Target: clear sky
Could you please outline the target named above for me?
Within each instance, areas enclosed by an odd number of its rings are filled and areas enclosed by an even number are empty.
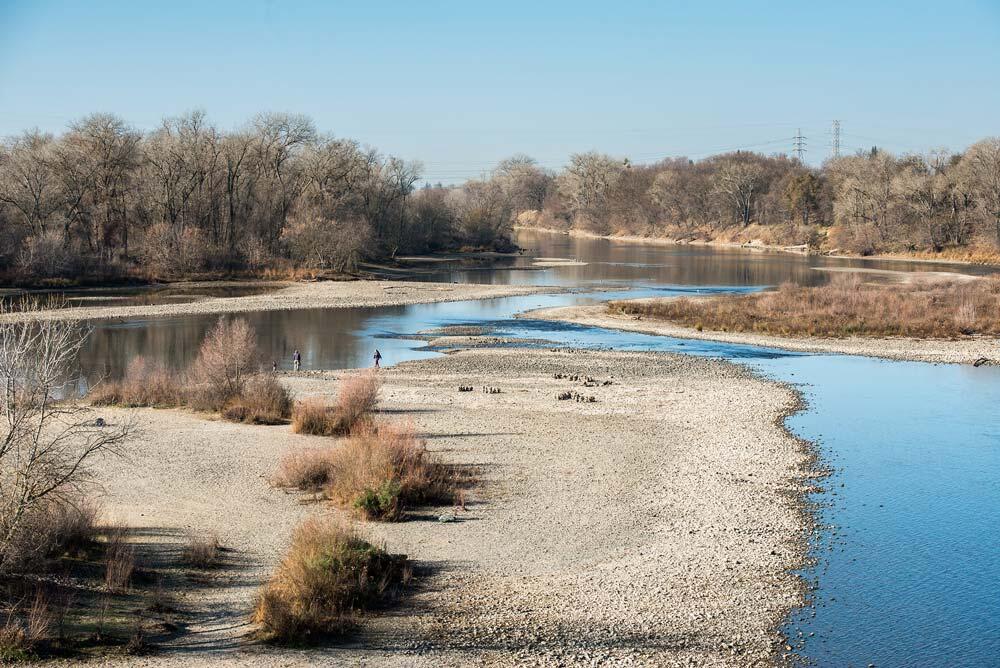
[[[113,1],[0,0],[0,136],[31,127],[57,132],[90,111],[112,111],[143,130],[155,127],[162,117],[201,107],[223,128],[234,128],[262,110],[309,114],[321,130],[362,141],[404,158],[422,160],[428,180],[449,182],[475,176],[515,151],[530,154],[547,167],[559,168],[570,153],[594,149],[646,162],[670,155],[702,156],[739,146],[767,152],[788,151],[797,128],[807,137],[807,161],[817,163],[829,154],[830,120],[841,119],[845,151],[877,145],[896,151],[925,151],[939,146],[959,150],[982,136],[1000,134],[1000,0],[814,1],[705,0],[701,2],[576,1],[337,1],[205,0]]]

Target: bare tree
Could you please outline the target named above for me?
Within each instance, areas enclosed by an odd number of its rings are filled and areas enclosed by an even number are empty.
[[[974,199],[986,218],[991,220],[997,245],[1000,246],[1000,137],[992,137],[974,144],[969,148],[959,164],[960,179]]]
[[[745,228],[752,220],[756,198],[760,195],[763,184],[763,171],[757,163],[735,157],[731,157],[725,161],[715,176],[715,190],[724,197],[740,222]]]
[[[130,419],[117,426],[105,426],[96,422],[88,409],[61,399],[77,355],[88,331],[78,324],[54,320],[37,321],[0,324],[0,380],[3,384],[3,420],[0,424],[0,573],[15,568],[45,546],[41,536],[45,515],[61,505],[73,503],[90,479],[88,467],[92,460],[105,453],[115,453],[134,429]]]

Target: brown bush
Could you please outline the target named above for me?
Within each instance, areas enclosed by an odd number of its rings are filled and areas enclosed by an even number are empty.
[[[787,336],[900,336],[922,338],[953,339],[968,335],[1000,335],[1000,279],[984,279],[971,282],[915,282],[903,285],[875,285],[862,283],[857,276],[835,277],[829,285],[808,288],[786,283],[777,290],[747,295],[727,295],[704,299],[676,299],[634,302],[630,301],[610,302],[609,310],[664,319],[697,329],[738,332],[755,332]]]
[[[190,534],[182,554],[182,558],[184,563],[195,568],[204,569],[214,568],[221,563],[222,551],[217,535],[211,533],[204,535]]]
[[[304,448],[292,450],[283,457],[280,463],[279,468],[272,481],[277,486],[281,487],[296,488],[303,491],[316,492],[323,490],[330,481],[332,474],[336,446],[324,446],[315,448]]]
[[[346,378],[342,381],[338,394],[335,410],[338,419],[337,434],[343,434],[348,433],[362,420],[374,410],[378,402],[382,381],[377,371],[369,370]]]
[[[294,433],[325,436],[337,435],[340,431],[340,419],[334,407],[327,404],[320,398],[310,398],[296,403],[292,411],[292,429]]]
[[[398,520],[405,507],[416,504],[439,501],[451,502],[454,495],[455,481],[448,468],[428,452],[424,443],[416,438],[413,428],[408,425],[400,426],[367,422],[360,424],[343,444],[330,452],[332,468],[326,494],[336,502],[356,508],[363,516],[371,519]]]
[[[405,555],[392,555],[364,540],[350,527],[327,518],[305,520],[294,532],[291,547],[272,578],[263,588],[256,601],[252,617],[266,639],[276,642],[306,642],[347,631],[354,623],[358,613],[380,606],[392,598],[410,577]]]
[[[222,411],[223,417],[229,420],[246,423],[271,425],[284,423],[290,416],[292,408],[292,398],[286,387],[272,374],[259,374],[249,378],[245,383],[241,394],[230,399]]]
[[[131,407],[174,407],[183,403],[182,392],[177,374],[172,372],[163,365],[148,360],[139,355],[129,363],[124,377],[118,381],[105,381],[92,388],[88,395],[92,405],[105,406],[113,405]]]
[[[194,410],[221,411],[229,401],[242,395],[248,379],[259,371],[260,362],[255,333],[245,319],[227,320],[221,317],[215,327],[210,331],[201,345],[198,356],[187,374],[189,388],[188,401]]]
[[[129,588],[135,567],[135,550],[129,542],[129,528],[123,525],[115,525],[110,528],[108,532],[104,558],[105,564],[105,586],[108,591],[114,593],[125,591]]]

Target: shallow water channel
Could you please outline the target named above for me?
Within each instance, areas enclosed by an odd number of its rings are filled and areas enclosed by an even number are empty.
[[[516,318],[515,314],[539,307],[586,303],[618,297],[756,289],[789,281],[812,285],[827,281],[833,272],[862,267],[881,280],[899,280],[901,271],[957,271],[954,267],[895,262],[863,262],[692,246],[664,247],[522,232],[518,238],[526,253],[502,267],[468,267],[455,262],[433,267],[423,278],[428,280],[572,286],[575,293],[395,307],[251,313],[245,316],[255,326],[262,348],[285,369],[295,348],[301,351],[306,370],[368,366],[376,346],[387,364],[441,354],[413,334],[449,325],[476,325],[498,335],[552,342],[539,345],[665,351],[729,359],[752,367],[764,375],[793,384],[802,392],[809,406],[786,422],[794,433],[817,444],[822,460],[835,470],[815,498],[820,529],[812,541],[816,564],[802,574],[814,586],[809,606],[792,613],[785,628],[789,643],[806,661],[818,666],[1000,666],[1000,399],[1000,368],[883,361],[859,357],[792,353],[758,347],[676,339]],[[181,317],[97,323],[80,361],[87,375],[118,375],[130,359],[141,353],[179,367],[189,363],[216,316]],[[534,266],[535,257],[571,258],[586,264],[553,268]]]

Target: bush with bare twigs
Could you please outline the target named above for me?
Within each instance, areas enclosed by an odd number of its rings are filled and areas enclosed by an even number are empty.
[[[230,399],[223,409],[221,415],[228,420],[245,423],[274,425],[283,423],[290,416],[292,409],[292,398],[290,392],[275,376],[268,374],[257,374],[247,379],[240,395]]]
[[[260,371],[260,360],[255,333],[246,319],[227,320],[221,317],[216,325],[208,334],[202,343],[197,357],[187,375],[189,386],[189,403],[195,410],[221,411],[229,401],[243,395],[248,379]]]
[[[902,285],[875,285],[862,283],[856,276],[836,277],[828,286],[804,287],[784,283],[778,290],[747,295],[728,295],[702,299],[682,299],[610,302],[608,309],[614,312],[660,318],[701,330],[763,333],[784,336],[815,336],[838,337],[861,336],[896,336],[933,339],[953,339],[971,335],[1000,336],[1000,279],[984,279],[968,282],[914,282]]]
[[[334,407],[319,398],[313,397],[298,402],[294,405],[291,418],[292,429],[294,433],[325,436],[335,436],[339,427],[339,420]]]
[[[379,607],[392,599],[409,579],[409,568],[405,555],[393,555],[363,539],[353,528],[330,519],[311,518],[305,521],[295,530],[290,548],[274,575],[258,595],[252,617],[266,639],[275,642],[308,642],[343,633],[352,627],[360,613]]]
[[[378,373],[372,369],[349,377],[343,380],[338,393],[335,411],[338,421],[336,430],[339,435],[348,433],[374,410],[378,402],[382,381]]]
[[[279,468],[272,481],[278,487],[294,488],[309,492],[321,492],[330,481],[333,468],[333,463],[337,446],[329,445],[320,447],[300,448],[292,450],[282,457]]]
[[[417,504],[453,500],[456,483],[450,469],[427,451],[425,443],[418,439],[411,425],[378,424],[369,422],[358,426],[344,443],[331,451],[329,480],[325,492],[330,498],[341,504],[355,508],[366,518],[390,521],[399,519],[404,508]]]
[[[91,461],[103,454],[115,453],[131,433],[133,424],[128,418],[116,426],[96,424],[90,409],[59,400],[71,378],[72,367],[88,330],[79,324],[54,320],[0,324],[0,382],[7,388],[0,400],[0,411],[5,418],[0,424],[0,575],[15,570],[53,550],[53,539],[46,538],[49,522],[55,512],[68,512],[68,506],[85,497]]]
[[[117,381],[105,381],[95,386],[88,395],[92,404],[100,406],[155,407],[174,407],[183,403],[182,391],[177,374],[172,372],[163,365],[138,356],[129,363],[124,377]]]

